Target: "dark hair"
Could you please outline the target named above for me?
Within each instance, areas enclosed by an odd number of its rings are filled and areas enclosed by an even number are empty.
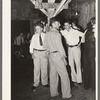
[[[42,23],[38,23],[34,25],[36,26],[34,27],[39,26],[42,28],[44,28],[44,25]]]
[[[51,27],[53,23],[56,22],[60,22],[55,18],[51,18],[50,21],[50,25]]]
[[[64,24],[65,23],[71,24],[72,23],[70,19],[66,20],[65,20]]]

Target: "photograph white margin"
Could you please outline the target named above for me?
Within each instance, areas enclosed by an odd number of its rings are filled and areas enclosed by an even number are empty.
[[[2,0],[2,100],[11,100],[11,0]],[[96,37],[97,35],[96,40],[96,100],[98,100],[98,0],[96,0]]]

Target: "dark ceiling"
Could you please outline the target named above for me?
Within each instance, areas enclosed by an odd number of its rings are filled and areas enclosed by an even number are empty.
[[[71,2],[75,3],[75,2],[79,3],[88,2],[96,1],[94,0],[72,0]],[[11,0],[11,1],[24,2],[29,2],[31,0]],[[61,0],[55,0],[56,4],[57,3],[61,2]],[[43,2],[47,2],[49,0],[42,0]]]
[[[31,1],[29,0],[11,0],[11,13],[12,19],[30,19],[30,17],[38,18],[39,16],[44,17],[46,16],[40,11],[41,10],[35,9],[35,8]],[[72,0],[70,4],[68,5],[70,6],[74,5],[75,7],[76,1],[78,6],[81,2],[81,4],[85,2],[91,2],[96,0]],[[61,0],[56,0],[56,4],[57,3],[61,2]],[[43,0],[43,2],[47,2],[47,0]]]

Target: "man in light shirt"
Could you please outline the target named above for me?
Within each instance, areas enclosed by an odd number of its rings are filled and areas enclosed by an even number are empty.
[[[66,40],[66,42],[68,46],[68,56],[69,64],[71,68],[71,75],[72,81],[76,87],[76,84],[78,86],[77,82],[78,83],[82,83],[82,79],[81,64],[81,51],[80,46],[82,42],[83,44],[84,40],[84,34],[81,32],[72,28],[71,25],[70,21],[68,21],[64,23],[65,30],[62,30],[61,33],[65,38]],[[76,69],[75,71],[75,66],[76,64]],[[75,65],[74,64],[75,62]]]
[[[48,81],[47,66],[48,62],[47,61],[47,52],[45,48],[43,48],[44,39],[45,35],[43,32],[43,25],[40,23],[36,25],[35,28],[35,33],[32,38],[31,40],[30,47],[30,52],[32,56],[34,63],[34,83],[32,89],[35,90],[35,88],[39,86],[40,78],[40,72],[41,74],[41,81],[42,85],[46,86],[47,88],[48,86]]]
[[[53,18],[51,20],[51,28],[49,32],[47,33],[46,33],[44,41],[44,47],[48,49],[49,53],[49,57],[50,71],[50,93],[51,97],[55,97],[55,96],[59,95],[58,90],[58,85],[59,79],[58,75],[60,76],[61,80],[61,84],[62,98],[67,99],[67,98],[71,98],[71,94],[70,83],[66,67],[66,63],[67,64],[65,59],[66,57],[65,51],[62,44],[61,37],[61,36],[58,30],[59,30],[60,22]]]

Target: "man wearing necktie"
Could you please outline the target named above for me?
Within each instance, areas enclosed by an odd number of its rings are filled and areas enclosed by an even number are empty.
[[[42,85],[46,86],[47,88],[48,84],[48,80],[47,67],[48,62],[47,61],[47,52],[45,48],[43,48],[43,42],[45,34],[44,32],[43,34],[43,25],[40,23],[36,25],[35,28],[35,33],[32,38],[31,40],[30,47],[30,52],[32,56],[34,63],[34,83],[32,89],[35,90],[35,88],[39,86],[40,78],[40,72],[41,74],[41,81]]]

